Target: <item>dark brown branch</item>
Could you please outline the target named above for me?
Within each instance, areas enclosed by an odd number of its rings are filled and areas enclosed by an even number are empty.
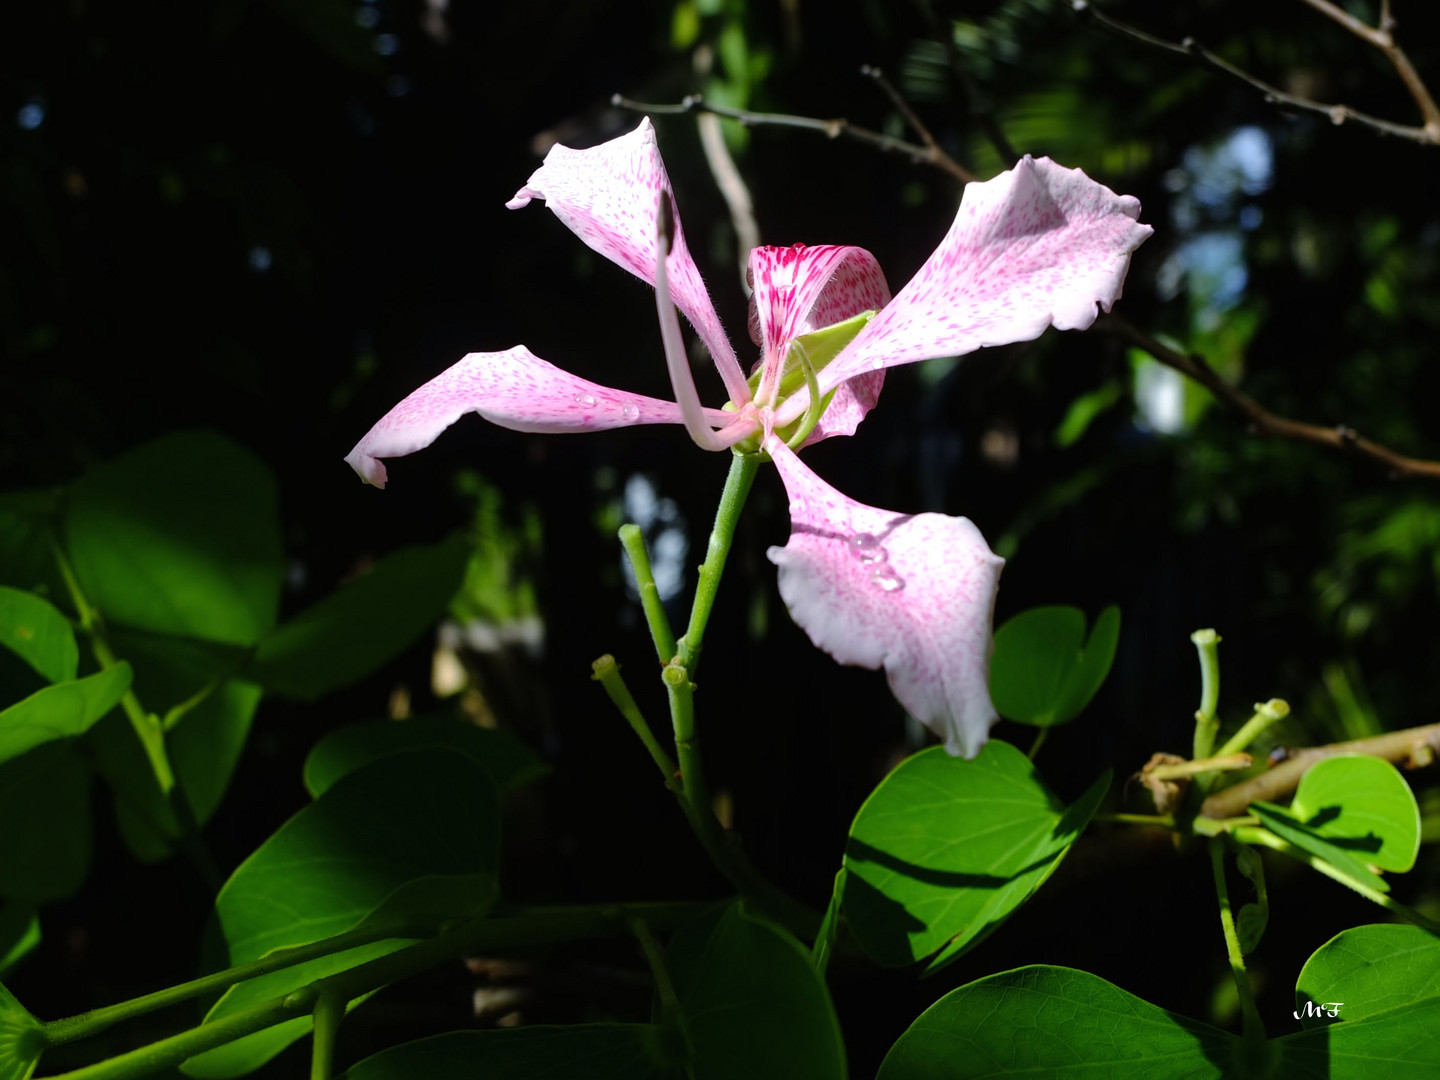
[[[1238,817],[1255,800],[1272,801],[1295,790],[1306,771],[1319,761],[1329,757],[1348,754],[1359,754],[1377,757],[1396,763],[1405,763],[1417,766],[1429,764],[1440,750],[1440,724],[1433,724],[1351,741],[1295,751],[1283,762],[1251,779],[1220,791],[1206,799],[1201,808],[1201,816],[1218,819]]]
[[[1157,37],[1096,10],[1088,0],[1071,0],[1073,10],[1111,33],[1190,60],[1212,69],[1260,93],[1267,103],[1295,110],[1324,116],[1337,125],[1352,122],[1379,132],[1427,146],[1440,145],[1440,112],[1408,59],[1387,31],[1375,30],[1335,9],[1335,13],[1356,24],[1358,35],[1383,50],[1395,65],[1407,87],[1419,105],[1426,121],[1423,126],[1404,125],[1373,116],[1343,104],[1327,104],[1289,93],[1252,75],[1204,47],[1191,36],[1178,43]],[[1331,7],[1325,0],[1303,0],[1323,11]]]
[[[617,107],[653,115],[679,115],[707,113],[734,120],[746,126],[779,126],[819,132],[832,139],[849,138],[885,152],[901,154],[915,163],[931,165],[951,175],[962,182],[968,182],[976,178],[937,147],[919,145],[859,126],[843,118],[823,119],[785,114],[761,113],[708,104],[700,95],[688,95],[677,105],[661,105],[636,102],[617,94],[612,96],[611,103]]]
[[[1245,418],[1253,432],[1277,438],[1323,446],[1355,454],[1383,465],[1396,477],[1418,477],[1440,481],[1440,462],[1405,456],[1362,436],[1348,426],[1326,427],[1282,417],[1266,409],[1250,397],[1227,383],[1199,355],[1188,355],[1171,348],[1119,316],[1107,315],[1097,325],[1141,349],[1159,362],[1178,371],[1209,389],[1224,405]]]

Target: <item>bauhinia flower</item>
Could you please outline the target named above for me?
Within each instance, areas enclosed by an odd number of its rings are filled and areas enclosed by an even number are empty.
[[[932,513],[907,515],[858,504],[828,485],[804,464],[795,451],[824,437],[852,434],[879,397],[886,367],[1037,338],[1046,328],[1085,329],[1120,296],[1131,254],[1153,231],[1137,221],[1140,204],[1046,158],[1028,158],[988,182],[968,184],[952,228],[919,271],[893,299],[875,258],[862,248],[838,246],[759,247],[750,253],[751,336],[761,348],[760,361],[747,379],[720,323],[685,241],[649,119],[629,134],[585,151],[556,146],[507,206],[519,209],[538,197],[590,247],[655,287],[664,350],[676,401],[668,402],[599,385],[563,371],[519,345],[505,352],[470,354],[401,401],[368,432],[346,459],[365,481],[384,487],[384,459],[419,451],[467,411],[519,432],[578,432],[652,423],[681,423],[703,449],[762,450],[772,458],[789,497],[792,529],[787,545],[769,549],[788,611],[814,643],[842,663],[884,669],[899,703],[941,737],[950,753],[973,758],[997,718],[987,690],[993,604],[1002,563],[969,520]],[[707,348],[730,398],[723,409],[704,408],[698,397],[676,314],[678,306]]]

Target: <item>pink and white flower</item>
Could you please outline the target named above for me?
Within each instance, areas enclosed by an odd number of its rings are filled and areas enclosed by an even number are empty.
[[[761,346],[761,363],[747,380],[687,248],[649,119],[629,134],[585,151],[556,146],[507,206],[518,209],[538,197],[587,245],[655,287],[674,403],[614,389],[571,375],[520,346],[499,353],[472,353],[401,401],[366,434],[346,459],[364,480],[383,488],[387,475],[380,459],[406,455],[427,446],[463,414],[472,411],[504,427],[527,432],[576,432],[652,423],[681,423],[704,449],[762,446],[774,461],[791,503],[792,533],[786,545],[768,551],[779,570],[779,590],[798,626],[841,663],[884,669],[898,701],[942,738],[951,754],[974,757],[996,718],[988,690],[991,614],[1001,565],[969,520],[936,514],[904,515],[859,504],[833,489],[804,465],[794,450],[824,437],[852,434],[879,396],[886,367],[1036,338],[1047,328],[1085,329],[1120,296],[1131,254],[1153,231],[1137,222],[1140,204],[1046,158],[1028,158],[988,182],[967,185],[955,222],[933,254],[893,300],[874,256],[854,246],[760,247],[751,252],[752,334]],[[678,307],[709,350],[729,397],[726,410],[701,406],[673,311]],[[811,359],[817,332],[870,312],[844,331],[838,351]]]

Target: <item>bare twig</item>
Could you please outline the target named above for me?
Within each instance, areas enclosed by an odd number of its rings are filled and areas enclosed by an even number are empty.
[[[1192,37],[1175,42],[1155,36],[1096,10],[1088,0],[1071,0],[1073,10],[1111,33],[1200,63],[1259,92],[1268,103],[1296,110],[1325,116],[1336,125],[1353,122],[1378,132],[1428,146],[1440,145],[1440,112],[1420,77],[1388,31],[1383,33],[1355,20],[1322,0],[1302,0],[1307,3],[1354,23],[1358,35],[1383,50],[1397,68],[1425,118],[1424,126],[1404,125],[1373,116],[1343,104],[1327,104],[1289,93],[1252,75],[1206,48]]]
[[[832,139],[847,138],[886,152],[901,154],[915,163],[933,165],[964,183],[974,179],[970,173],[944,153],[856,125],[843,118],[822,119],[784,114],[754,112],[709,104],[699,95],[689,95],[676,105],[663,105],[640,103],[616,94],[610,99],[613,106],[654,115],[678,115],[706,113],[731,119],[747,126],[779,126],[819,132]]]
[[[1359,754],[1377,757],[1393,762],[1429,763],[1440,748],[1440,723],[1437,723],[1352,741],[1305,749],[1293,753],[1282,763],[1256,777],[1213,794],[1203,802],[1200,813],[1203,817],[1220,819],[1238,817],[1255,800],[1270,801],[1294,791],[1306,771],[1320,760],[1337,755]]]
[[[1386,467],[1396,477],[1419,477],[1440,481],[1440,462],[1405,456],[1362,436],[1347,426],[1326,427],[1285,418],[1269,411],[1247,395],[1228,384],[1199,355],[1188,355],[1171,348],[1119,316],[1107,315],[1099,322],[1098,326],[1143,350],[1159,362],[1178,371],[1209,389],[1227,407],[1245,417],[1254,432],[1268,436],[1333,448],[1368,458]]]
[[[918,136],[935,161],[947,160],[954,166],[949,171],[966,182],[976,179],[974,175],[949,156],[939,145],[932,133],[905,99],[884,75],[881,69],[864,64],[860,70],[861,75],[872,79],[898,110],[906,122]]]
[[[748,267],[749,252],[760,244],[760,231],[755,217],[751,193],[726,145],[719,117],[712,113],[699,113],[696,120],[703,150],[717,187],[725,200],[736,236],[738,271],[742,287],[749,296]],[[708,75],[713,62],[713,52],[706,47],[696,51],[695,64],[698,76]]]
[[[943,44],[948,64],[969,106],[969,111],[1001,159],[1006,162],[1014,162],[1020,157],[1006,135],[987,96],[973,77],[957,48],[951,28],[937,16],[930,4],[921,2],[916,5],[928,23],[931,35]]]

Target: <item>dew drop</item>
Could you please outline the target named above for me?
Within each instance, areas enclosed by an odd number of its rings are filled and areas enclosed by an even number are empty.
[[[581,406],[588,407],[596,405],[595,399],[592,395],[583,393],[574,395],[574,401]]]
[[[862,564],[870,565],[883,562],[888,558],[888,553],[877,537],[868,533],[859,533],[851,536],[848,541],[851,552]]]
[[[876,567],[872,571],[871,584],[885,592],[893,592],[902,589],[905,583],[903,579],[894,573],[893,569],[887,563]]]
[[[626,403],[622,409],[622,416],[626,421],[633,422],[639,420],[640,412],[639,407],[632,403]]]

